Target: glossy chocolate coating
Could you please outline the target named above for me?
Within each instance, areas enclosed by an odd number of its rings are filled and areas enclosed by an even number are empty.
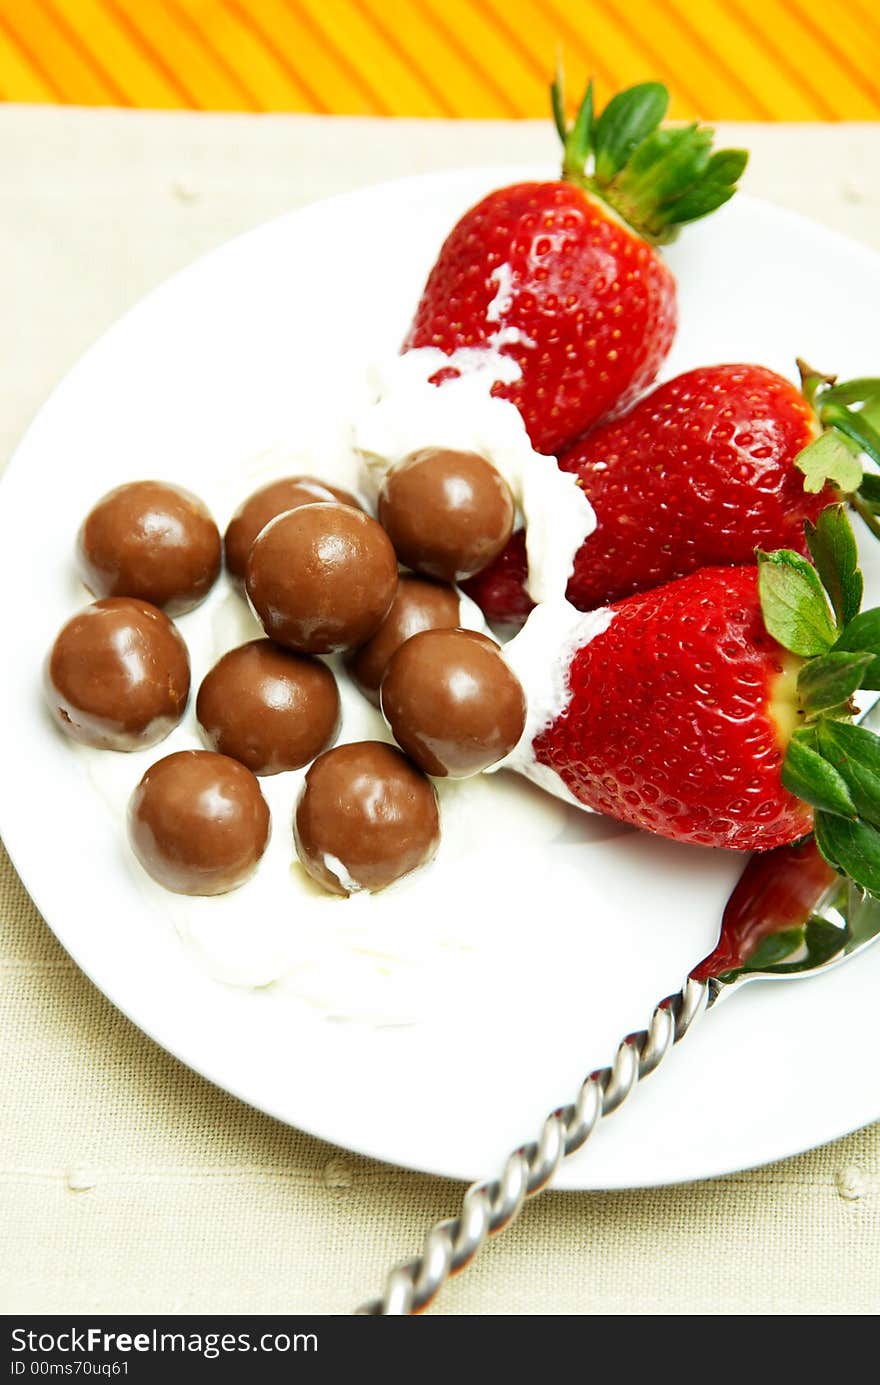
[[[84,608],[61,628],[44,665],[44,689],[50,713],[62,731],[76,741],[99,748],[127,751],[146,748],[164,739],[182,718],[191,685],[187,647],[173,623],[157,607],[133,598],[106,598]]]
[[[272,482],[259,489],[246,499],[238,509],[227,527],[224,540],[226,567],[233,580],[243,588],[247,561],[253,542],[265,525],[282,513],[307,505],[318,503],[341,503],[356,509],[360,508],[358,501],[346,491],[310,476],[294,476]]]
[[[255,776],[238,761],[212,752],[187,750],[168,755],[148,768],[130,799],[128,811],[129,840],[135,855],[148,874],[167,889],[187,895],[217,895],[241,885],[252,873],[263,854],[269,837],[270,813]]]
[[[474,453],[424,448],[388,471],[380,491],[378,505],[379,520],[389,535],[402,564],[420,573],[447,581],[464,581],[484,569],[503,551],[511,535],[515,518],[514,500],[507,482],[487,460]]]
[[[379,689],[389,660],[399,647],[411,636],[424,630],[439,628],[452,628],[459,625],[461,618],[459,595],[450,586],[415,577],[403,576],[388,615],[373,637],[347,658],[346,665],[351,676],[360,689],[375,705],[379,705]]]
[[[208,746],[245,764],[254,774],[269,775],[302,767],[331,745],[338,734],[340,722],[340,699],[334,676],[326,666],[315,659],[290,652],[268,640],[254,640],[228,652],[203,679],[195,708]]]
[[[374,634],[390,609],[398,584],[397,560],[390,541],[378,523],[359,510],[337,504],[313,504],[279,515],[260,532],[252,547],[246,570],[247,594],[269,637],[298,652],[322,654],[345,651],[362,644]]]
[[[495,764],[513,749],[525,728],[526,700],[520,683],[505,662],[498,646],[485,636],[461,629],[428,631],[410,638],[395,654],[389,664],[381,689],[382,712],[397,742],[419,767],[431,775],[457,778],[473,775]]]
[[[312,878],[334,894],[350,894],[353,887],[376,892],[430,861],[438,849],[440,838],[438,802],[433,785],[394,747],[376,741],[342,745],[320,756],[307,772],[295,812],[294,833],[299,859]]]
[[[148,601],[175,617],[193,608],[205,598],[218,576],[221,563],[220,533],[203,502],[181,487],[157,480],[128,483],[108,492],[89,512],[78,533],[76,547],[78,570],[85,585],[95,596],[129,596]]]

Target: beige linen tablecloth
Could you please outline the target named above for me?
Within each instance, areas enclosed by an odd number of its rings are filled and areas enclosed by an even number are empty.
[[[345,1312],[378,1287],[389,1263],[413,1253],[432,1220],[456,1211],[462,1187],[352,1156],[262,1116],[193,1075],[143,1036],[96,991],[63,952],[28,900],[5,855],[0,860],[0,1312]],[[235,233],[302,203],[357,185],[433,168],[556,156],[546,125],[112,113],[6,107],[0,110],[0,466],[49,390],[97,333],[168,274]],[[857,1313],[880,1308],[880,1126],[781,1164],[690,1187],[606,1194],[546,1194],[442,1296],[436,1311],[451,1313]],[[880,194],[869,172],[880,160],[880,126],[727,127],[723,133],[753,149],[747,189],[814,216],[880,248]]]

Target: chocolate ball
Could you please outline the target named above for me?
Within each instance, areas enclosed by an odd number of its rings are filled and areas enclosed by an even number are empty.
[[[495,764],[512,750],[525,730],[526,702],[521,684],[505,662],[498,646],[486,637],[467,630],[431,630],[412,637],[392,656],[381,687],[381,710],[397,742],[419,767],[431,775],[458,778],[473,775]]]
[[[402,564],[420,573],[447,581],[464,581],[484,569],[503,551],[511,535],[515,518],[515,505],[509,486],[497,470],[484,458],[474,453],[431,448],[416,452],[391,469],[385,476],[378,499],[378,518],[388,534]]]
[[[108,598],[96,602],[76,614],[61,628],[44,665],[44,689],[50,713],[61,730],[75,741],[99,748],[126,751],[147,748],[164,739],[182,718],[191,685],[188,650],[176,628],[163,612],[146,602],[130,598]]]
[[[280,514],[307,505],[318,503],[341,503],[356,509],[360,508],[358,501],[348,492],[310,476],[293,476],[272,482],[259,489],[246,499],[238,509],[227,527],[224,540],[226,567],[233,580],[243,588],[247,559],[254,541],[265,525]]]
[[[304,506],[276,517],[260,532],[252,547],[246,567],[247,594],[269,637],[298,652],[323,654],[346,651],[365,642],[375,633],[391,606],[398,584],[397,562],[392,545],[381,527],[363,512],[347,506],[320,503]]]
[[[129,800],[128,825],[130,843],[137,859],[151,877],[170,891],[190,895],[218,895],[238,887],[253,873],[269,840],[270,812],[254,775],[236,760],[213,752],[188,750],[170,754],[149,767]]]
[[[340,699],[334,676],[325,665],[314,659],[287,651],[268,640],[254,640],[228,652],[205,677],[199,690],[195,709],[209,747],[239,761],[257,775],[270,775],[303,767],[334,742],[340,727]]]
[[[352,678],[363,693],[378,707],[380,685],[390,658],[403,643],[413,635],[427,629],[457,627],[461,621],[460,596],[450,586],[414,577],[402,576],[390,610],[383,623],[369,641],[347,657],[346,666]]]
[[[378,891],[430,861],[440,845],[438,800],[433,785],[393,746],[370,741],[339,746],[319,756],[307,772],[295,811],[294,834],[299,858],[310,876],[332,893],[348,894],[358,890]]]
[[[221,546],[219,531],[203,502],[181,487],[156,480],[125,484],[107,493],[90,511],[79,530],[76,547],[78,569],[83,582],[95,596],[129,596],[148,601],[175,617],[193,608],[205,598],[220,572]]]

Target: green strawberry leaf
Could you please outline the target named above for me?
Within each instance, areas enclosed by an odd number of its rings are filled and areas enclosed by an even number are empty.
[[[834,383],[821,391],[821,404],[834,403],[845,405],[874,403],[880,396],[880,377],[863,377],[840,383]]]
[[[705,181],[710,180],[732,184],[737,182],[747,166],[749,156],[748,151],[740,149],[717,150],[712,156],[707,168]]]
[[[595,125],[594,144],[596,158],[595,177],[600,186],[608,183],[622,168],[638,145],[651,134],[665,117],[669,103],[669,93],[664,85],[654,82],[646,82],[634,86],[617,94],[609,101]]]
[[[764,621],[768,632],[785,648],[798,655],[809,657],[825,653],[834,645],[838,632],[833,622],[818,574],[809,562],[791,550],[781,549],[771,553],[757,552],[759,593]]]
[[[823,376],[799,360],[803,394],[807,402],[811,404],[824,431],[816,441],[806,447],[795,461],[805,476],[805,490],[816,494],[829,482],[841,489],[873,535],[880,540],[880,478],[873,474],[864,474],[863,458],[867,457],[880,466],[880,378],[866,377],[837,384],[834,376]]]
[[[782,769],[782,782],[789,792],[815,808],[850,818],[856,818],[856,809],[842,775],[817,752],[808,745],[805,739],[796,733],[790,741]]]
[[[834,869],[848,876],[859,886],[872,895],[880,896],[880,833],[870,824],[860,820],[852,821],[819,810],[814,819],[815,841],[822,855]]]
[[[874,537],[880,540],[880,518],[878,518],[878,510],[870,503],[864,499],[860,489],[850,493],[848,499],[853,508],[858,514]]]
[[[847,493],[857,490],[863,477],[862,464],[844,439],[832,430],[823,433],[803,449],[795,459],[795,465],[804,475],[804,490],[810,493],[819,493],[828,482]]]
[[[834,767],[846,784],[849,795],[859,816],[880,827],[880,737],[861,726],[831,721],[820,721],[817,733],[819,750],[828,765]]]
[[[572,130],[566,130],[561,74],[550,88],[555,122],[565,147],[563,177],[602,199],[646,241],[659,246],[675,239],[680,225],[704,216],[731,198],[748,159],[747,151],[735,149],[712,152],[713,130],[694,123],[686,127],[660,128],[669,106],[668,90],[660,82],[641,83],[615,95],[596,119],[590,87]],[[585,167],[591,149],[594,155],[592,174]]]
[[[736,185],[747,164],[748,154],[746,150],[731,149],[717,151],[710,159],[700,181],[675,198],[671,204],[669,220],[678,225],[702,218],[730,199],[736,190]]]
[[[564,148],[568,139],[565,110],[565,92],[564,71],[560,54],[557,60],[556,72],[550,88],[552,113],[556,130]]]
[[[843,626],[853,619],[860,609],[863,592],[863,578],[858,566],[858,553],[854,533],[842,505],[834,505],[822,511],[815,526],[808,521],[804,525],[809,550],[823,585],[829,597],[839,624]]]
[[[858,488],[860,496],[875,512],[880,510],[880,476],[875,473],[865,472]]]
[[[868,728],[878,720],[875,708],[858,725],[821,719],[805,732],[797,732],[795,738],[807,738],[809,744],[844,781],[850,798],[855,805],[857,816],[837,814],[821,806],[814,816],[814,832],[817,847],[831,866],[869,894],[880,899],[880,737]]]
[[[685,127],[663,128],[656,130],[637,146],[615,185],[622,190],[635,185],[642,200],[649,195],[652,202],[661,210],[682,196],[682,181],[684,174],[694,177],[704,173],[710,160],[712,141],[712,131],[693,124]]]
[[[594,96],[593,81],[591,77],[578,110],[572,131],[567,142],[567,152],[576,163],[577,168],[582,172],[592,147],[594,131]]]
[[[874,608],[859,613],[846,625],[834,644],[834,650],[856,653],[869,653],[874,656],[863,677],[861,687],[865,689],[880,690],[880,609]]]
[[[560,60],[557,66],[556,75],[550,89],[554,123],[563,145],[563,177],[578,182],[583,180],[587,161],[592,147],[594,123],[593,114],[593,79],[589,82],[572,127],[566,127],[564,75]]]
[[[810,717],[842,707],[846,708],[852,695],[862,686],[862,680],[873,661],[873,655],[866,653],[855,654],[842,651],[828,653],[809,660],[802,668],[798,676],[797,689],[801,709]]]
[[[860,419],[869,423],[875,430],[880,431],[880,389],[878,392],[870,397],[862,406],[859,412]],[[877,381],[876,384],[880,385],[880,381]]]
[[[880,433],[862,414],[835,403],[823,402],[820,411],[820,418],[826,428],[835,430],[850,440],[880,466]]]
[[[842,869],[836,857],[834,845],[826,830],[827,823],[835,820],[834,815],[823,815],[820,811],[814,815],[813,828],[814,840],[820,853],[827,863],[838,873],[842,873]]]

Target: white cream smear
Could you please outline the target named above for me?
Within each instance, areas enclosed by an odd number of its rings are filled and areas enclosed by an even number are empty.
[[[495,349],[462,349],[449,356],[434,348],[416,349],[374,367],[370,379],[376,398],[355,421],[354,440],[364,459],[367,489],[375,496],[387,471],[414,452],[426,447],[477,452],[491,462],[509,484],[526,530],[529,596],[538,603],[518,635],[504,646],[505,657],[523,685],[529,703],[525,730],[515,750],[488,773],[507,768],[525,775],[547,791],[584,810],[555,771],[537,762],[532,747],[533,739],[563,711],[571,695],[566,674],[574,651],[608,628],[613,614],[608,609],[584,615],[564,598],[577,551],[597,526],[594,510],[573,475],[558,470],[555,459],[534,451],[517,407],[490,394],[495,382],[511,383],[519,377],[518,363],[498,352],[504,330],[495,336]],[[510,296],[510,271],[505,265],[495,271],[496,294],[487,317],[498,321]],[[451,367],[461,373],[437,386],[429,382],[437,372]]]
[[[223,983],[262,990],[267,1003],[302,1005],[319,1011],[328,1022],[394,1027],[444,1018],[451,994],[459,1005],[479,1007],[487,988],[497,984],[493,959],[502,951],[511,959],[509,984],[529,987],[528,948],[510,947],[511,920],[540,917],[548,908],[548,853],[553,888],[569,898],[581,876],[580,850],[572,857],[572,840],[578,837],[571,796],[555,772],[535,764],[530,742],[566,705],[569,654],[608,625],[610,612],[582,615],[563,599],[575,552],[595,525],[592,509],[573,479],[532,449],[516,407],[489,394],[494,381],[514,379],[518,366],[495,351],[459,352],[452,359],[432,350],[411,352],[380,367],[341,417],[325,403],[301,438],[271,445],[222,469],[206,498],[222,528],[239,503],[258,486],[292,473],[311,474],[373,499],[385,469],[420,447],[437,446],[477,451],[493,463],[509,483],[529,531],[530,593],[541,602],[504,653],[530,696],[527,728],[518,746],[498,768],[516,769],[517,775],[482,775],[463,781],[435,780],[441,808],[441,846],[433,863],[376,895],[360,891],[346,898],[328,894],[313,882],[296,859],[291,820],[305,770],[260,779],[273,819],[268,848],[254,876],[235,892],[208,898],[175,895],[155,884],[138,865],[126,842],[126,810],[129,797],[146,769],[166,754],[203,746],[193,706],[200,681],[224,652],[263,633],[243,599],[221,578],[206,602],[178,622],[191,656],[193,692],[185,719],[165,741],[145,751],[129,753],[98,751],[64,742],[79,759],[85,779],[105,805],[120,857],[160,923],[175,929],[195,964]],[[339,683],[343,715],[340,742],[392,739],[382,718],[331,658]],[[460,593],[462,625],[482,631],[487,628],[477,605]],[[451,364],[463,373],[439,388],[428,384],[431,374]],[[504,905],[513,855],[516,863],[514,896]],[[550,794],[537,792],[520,775],[531,778]]]
[[[493,983],[491,958],[508,943],[506,915],[488,904],[486,893],[497,902],[499,880],[508,872],[511,843],[517,843],[516,905],[535,916],[546,899],[545,849],[560,842],[559,882],[573,889],[577,872],[571,862],[571,809],[510,776],[436,782],[441,812],[441,845],[435,861],[377,895],[360,891],[347,899],[329,894],[312,881],[297,860],[292,833],[293,811],[306,770],[260,778],[260,786],[272,813],[271,837],[264,856],[249,882],[228,894],[206,898],[177,895],[156,884],[138,865],[127,843],[126,810],[133,789],[149,765],[176,751],[203,747],[193,705],[200,679],[224,652],[263,633],[243,599],[222,578],[205,604],[179,621],[192,658],[193,692],[185,718],[166,740],[146,750],[129,753],[100,751],[63,741],[77,758],[89,788],[104,803],[115,854],[160,922],[174,928],[195,965],[222,983],[263,991],[267,1003],[303,1005],[322,1014],[327,1021],[392,1027],[443,1018],[450,994],[463,1004],[479,1006],[486,987]],[[342,699],[342,743],[370,739],[392,742],[383,719],[332,659]],[[485,628],[478,607],[462,596],[462,621],[472,628]]]
[[[478,1009],[488,988],[497,983],[493,958],[510,950],[511,916],[504,902],[514,849],[516,917],[538,917],[547,904],[546,851],[559,844],[559,863],[553,867],[555,885],[573,891],[578,872],[571,853],[571,808],[512,776],[436,782],[441,814],[441,844],[435,861],[378,894],[331,895],[313,882],[297,860],[292,833],[293,811],[306,770],[259,779],[273,819],[266,853],[252,878],[237,890],[209,899],[172,894],[151,880],[133,857],[126,839],[126,808],[132,790],[149,765],[175,751],[202,747],[192,705],[183,723],[161,745],[131,754],[96,751],[67,742],[78,758],[90,789],[104,802],[115,853],[162,925],[174,928],[196,967],[223,983],[263,991],[266,1003],[304,1005],[332,1022],[394,1027],[419,1022],[448,1021],[449,1001]],[[187,627],[196,685],[222,649],[212,643],[211,628],[222,628],[235,644],[258,633],[238,594],[224,592],[210,620],[202,622],[198,640]],[[380,715],[345,677],[339,677],[344,719],[340,743],[365,739],[392,740]],[[526,988],[528,947],[513,948],[512,985],[521,961]]]
[[[494,383],[512,383],[519,377],[518,363],[492,349],[462,349],[449,356],[434,348],[420,348],[374,366],[369,378],[376,400],[354,420],[354,444],[364,458],[366,483],[374,497],[387,471],[414,452],[429,447],[476,452],[490,461],[510,486],[522,522],[526,524],[526,542],[529,567],[528,593],[536,603],[563,598],[577,550],[595,527],[595,513],[573,475],[560,471],[554,459],[534,451],[516,406],[490,394]],[[429,382],[436,373],[451,368],[461,373],[437,386]]]
[[[583,811],[592,811],[574,797],[555,770],[537,761],[533,748],[534,739],[563,713],[572,697],[568,674],[574,653],[609,628],[614,614],[608,607],[584,614],[563,599],[536,605],[520,633],[504,646],[504,658],[520,680],[527,694],[527,714],[525,728],[517,745],[506,758],[488,770],[490,774],[502,769],[511,769],[523,775],[548,792],[561,798]]]

